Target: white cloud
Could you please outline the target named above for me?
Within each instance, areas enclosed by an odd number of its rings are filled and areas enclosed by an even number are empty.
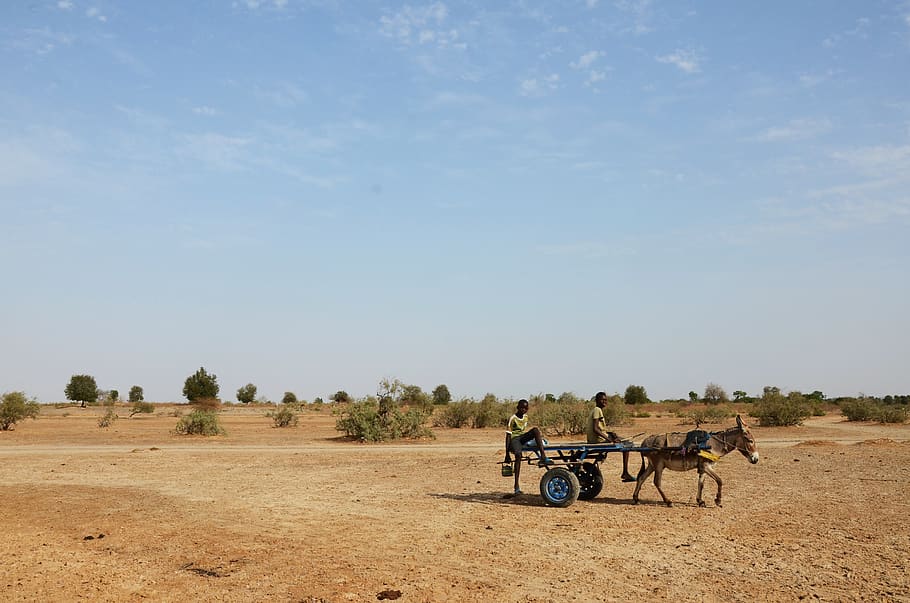
[[[598,4],[600,0],[586,0],[586,4],[587,8],[591,9],[595,8]]]
[[[616,8],[622,12],[630,15],[632,19],[632,25],[624,30],[636,35],[640,35],[648,33],[654,30],[653,26],[650,23],[653,17],[652,4],[652,0],[616,0],[615,4]]]
[[[585,85],[591,87],[595,86],[599,82],[605,80],[606,76],[605,72],[595,70],[591,70],[588,78],[585,83]]]
[[[755,139],[764,142],[776,142],[802,140],[816,137],[830,130],[832,126],[830,121],[826,119],[795,119],[782,126],[777,126],[769,128],[758,135]]]
[[[58,8],[62,9],[63,10],[71,10],[74,6],[73,2],[69,0],[60,0],[57,4]]]
[[[671,64],[677,67],[684,72],[690,74],[700,72],[700,57],[694,51],[679,49],[670,54],[656,57],[657,61],[666,64]]]
[[[193,113],[197,115],[208,116],[206,117],[218,115],[218,110],[208,106],[199,106],[192,109]]]
[[[184,135],[177,150],[177,154],[182,157],[200,162],[212,168],[228,171],[236,171],[242,169],[247,162],[247,158],[244,150],[250,143],[250,139],[222,135],[217,133]]]
[[[242,4],[251,10],[256,10],[263,6],[268,6],[270,5],[279,10],[285,8],[287,5],[287,0],[243,0]],[[236,2],[233,6],[237,6]]]
[[[601,51],[591,51],[582,55],[577,61],[570,63],[570,67],[573,69],[580,70],[587,69],[599,58],[606,55]]]
[[[86,16],[90,18],[95,19],[101,22],[107,22],[107,17],[103,14],[102,14],[99,8],[95,7],[91,7],[85,11]]]
[[[897,146],[883,145],[884,146],[866,147],[832,153],[834,158],[862,171],[879,176],[887,176],[899,178],[905,180],[910,179],[910,145]]]
[[[457,42],[459,34],[456,29],[443,27],[443,23],[447,20],[448,10],[444,3],[437,2],[429,5],[414,7],[406,5],[398,12],[391,16],[383,15],[379,21],[381,34],[394,39],[404,45],[418,45],[435,44],[439,46],[446,46],[465,47]]]
[[[552,74],[539,78],[532,78],[523,80],[520,85],[520,94],[523,96],[540,96],[549,91],[557,89],[560,79],[558,74]]]

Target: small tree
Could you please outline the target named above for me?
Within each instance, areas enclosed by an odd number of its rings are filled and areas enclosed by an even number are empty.
[[[637,385],[629,385],[625,391],[624,399],[626,404],[636,404],[634,405],[646,404],[650,402],[647,396],[646,390],[643,386]]]
[[[237,390],[237,400],[245,404],[249,404],[255,400],[257,392],[257,388],[253,383],[248,383]]]
[[[443,405],[447,404],[451,401],[452,397],[448,388],[445,384],[440,384],[433,390],[432,395],[433,404],[439,405]]]
[[[202,366],[198,371],[186,379],[183,390],[183,394],[191,403],[197,400],[206,398],[213,399],[217,398],[220,389],[218,384],[216,375],[207,373]]]
[[[708,404],[714,404],[729,403],[729,399],[726,392],[720,385],[710,382],[706,386],[704,394],[704,401]]]
[[[117,389],[113,389],[109,391],[109,398],[112,402],[116,402],[120,400],[119,399],[120,395],[118,390]]]
[[[65,390],[66,399],[81,402],[81,407],[85,407],[87,403],[95,403],[99,395],[99,391],[94,377],[90,375],[73,375]]]
[[[142,402],[144,399],[144,395],[143,388],[137,385],[135,385],[130,388],[129,393],[129,402],[133,403],[138,402]]]
[[[294,405],[298,403],[297,396],[292,392],[289,391],[284,393],[282,400],[282,404],[289,405]]]
[[[26,418],[36,419],[39,412],[39,406],[36,400],[28,400],[24,392],[15,391],[4,393],[0,399],[0,430],[5,431],[9,430],[18,422]]]
[[[350,402],[353,400],[347,392],[343,390],[338,390],[331,398],[331,400],[338,403],[345,403]]]
[[[748,394],[744,391],[740,390],[733,391],[734,401],[739,402],[744,401],[748,398]]]
[[[698,396],[697,392],[693,391],[690,391],[688,395],[690,403],[694,403],[698,402]]]
[[[155,409],[153,403],[145,402],[140,400],[134,402],[129,416],[130,418],[137,414],[149,414],[153,413]]]

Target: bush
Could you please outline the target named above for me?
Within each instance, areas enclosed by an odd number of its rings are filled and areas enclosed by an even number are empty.
[[[438,427],[457,428],[461,428],[466,426],[472,422],[476,402],[467,399],[463,399],[456,402],[446,404],[444,408],[433,417],[433,424]]]
[[[256,398],[257,390],[257,386],[251,383],[249,383],[237,389],[237,400],[242,403],[247,404],[252,403]]]
[[[24,392],[19,392],[16,391],[4,393],[0,399],[0,430],[4,431],[8,431],[18,422],[26,418],[36,419],[39,412],[39,406],[36,400],[28,400]]]
[[[144,400],[144,393],[143,388],[137,385],[135,385],[130,388],[128,398],[129,402],[133,403],[140,402]]]
[[[878,408],[876,419],[881,423],[903,423],[907,421],[908,417],[908,410],[907,406],[887,405],[883,405]]]
[[[103,416],[99,418],[98,423],[99,428],[105,428],[109,427],[119,418],[117,414],[110,408]]]
[[[282,398],[282,404],[288,405],[289,404],[297,404],[298,402],[297,396],[293,392],[287,391],[289,392],[285,392]]]
[[[736,415],[735,411],[729,406],[725,404],[718,404],[714,405],[699,408],[690,408],[677,414],[682,417],[690,419],[696,424],[700,424],[721,423],[726,419]]]
[[[846,417],[848,421],[872,421],[876,416],[879,408],[871,398],[859,398],[857,399],[851,399],[843,400],[840,405],[841,414]]]
[[[191,403],[194,408],[201,410],[210,411],[214,411],[218,410],[221,406],[221,401],[216,398],[198,398]]]
[[[432,395],[433,404],[440,405],[446,405],[451,401],[452,397],[448,387],[444,384],[440,384],[433,390]]]
[[[214,411],[197,409],[185,417],[180,418],[175,429],[175,433],[183,435],[202,435],[206,436],[221,435],[225,434],[224,429],[219,425],[217,415]]]
[[[299,419],[295,411],[287,405],[282,405],[278,410],[267,412],[265,416],[273,420],[274,427],[282,428],[283,427],[295,427],[299,424]]]
[[[626,404],[630,404],[634,405],[641,404],[646,404],[650,402],[648,398],[646,390],[643,386],[637,385],[629,385],[626,389],[624,399]]]
[[[339,411],[340,417],[336,421],[336,429],[345,433],[347,436],[357,438],[363,441],[375,442],[407,438],[433,437],[432,433],[424,424],[429,417],[428,414],[416,408],[403,412],[389,399],[378,400],[371,397],[363,401],[351,403]]]
[[[133,405],[129,416],[131,417],[137,414],[150,414],[154,412],[155,408],[152,403],[140,401],[136,401]]]
[[[762,397],[754,404],[754,408],[750,412],[750,416],[757,417],[761,426],[786,426],[799,425],[812,414],[811,406],[804,396],[798,392],[792,392],[786,396],[782,395],[778,388],[766,387]]]
[[[203,366],[198,371],[186,379],[183,390],[183,394],[191,403],[197,400],[207,398],[212,399],[217,398],[220,389],[218,384],[216,375],[207,373]]]

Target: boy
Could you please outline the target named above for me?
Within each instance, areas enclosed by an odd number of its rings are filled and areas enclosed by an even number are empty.
[[[589,414],[586,423],[586,429],[587,443],[592,444],[605,442],[616,443],[623,441],[617,434],[605,430],[606,423],[602,409],[606,405],[607,397],[606,393],[602,391],[596,394],[595,399],[595,406]],[[629,451],[622,451],[623,463],[623,471],[621,477],[622,482],[633,482],[637,480],[628,471]]]
[[[528,415],[529,403],[526,399],[520,399],[517,405],[516,411],[509,420],[505,443],[505,456],[504,463],[511,463],[510,451],[515,453],[514,468],[514,495],[521,494],[519,482],[521,463],[521,450],[524,445],[532,440],[536,442],[540,457],[539,466],[543,467],[554,463],[546,455],[540,431],[537,427],[528,428],[529,419]]]

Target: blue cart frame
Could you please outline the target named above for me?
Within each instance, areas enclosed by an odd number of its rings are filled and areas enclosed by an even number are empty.
[[[600,466],[610,453],[623,452],[651,452],[654,448],[636,446],[629,439],[620,442],[591,444],[577,443],[545,444],[544,449],[551,462],[540,481],[540,494],[547,504],[559,507],[568,507],[577,500],[591,500],[601,492],[604,482]],[[521,462],[536,464],[540,459],[539,451],[533,441],[522,448]],[[708,450],[707,443],[698,445],[698,450]],[[683,451],[677,447],[675,451]]]

